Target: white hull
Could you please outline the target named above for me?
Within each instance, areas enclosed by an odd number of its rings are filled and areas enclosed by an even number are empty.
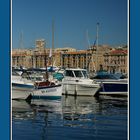
[[[98,84],[97,85],[95,84],[87,84],[89,85],[85,84],[72,84],[64,83],[63,85],[63,89],[62,93],[65,94],[71,95],[86,96],[94,96],[99,89],[100,88]]]
[[[34,89],[33,94],[32,92],[32,97],[35,98],[50,98],[61,97],[62,95],[62,87],[60,84],[59,86],[49,87],[38,89]]]
[[[100,88],[100,84],[98,84],[94,81],[88,78],[87,70],[83,69],[76,68],[76,69],[69,68],[64,71],[64,77],[62,81],[63,89],[63,94],[69,95],[82,96],[95,96],[95,95]]]
[[[20,76],[16,76],[12,75],[12,99],[24,99],[24,100],[28,98],[30,95],[34,87],[33,82],[31,82],[31,80],[24,79]]]
[[[33,83],[29,83],[17,82],[12,82],[12,99],[27,99],[31,94],[34,88],[34,87]]]
[[[21,89],[12,88],[12,99],[24,99],[24,100],[28,98],[31,94],[31,92],[27,90]]]

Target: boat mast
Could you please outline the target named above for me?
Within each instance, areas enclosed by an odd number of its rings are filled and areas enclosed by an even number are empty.
[[[18,66],[22,67],[23,66],[22,62],[23,64],[23,59],[22,55],[23,45],[24,47],[23,42],[23,31],[21,31],[20,35],[19,48],[19,53],[20,59],[18,63]]]
[[[53,67],[53,60],[54,48],[54,19],[52,22],[52,60],[51,58],[52,62],[52,69]]]
[[[98,70],[98,42],[99,30],[99,23],[98,21],[96,28],[96,70]]]
[[[86,52],[86,68],[89,72],[90,70],[89,68],[90,58],[88,60],[88,52]],[[88,45],[88,49],[87,50],[89,49],[90,50],[91,45],[89,39],[88,31],[87,29],[86,33]]]
[[[44,64],[46,68],[46,72],[44,76],[46,77],[44,77],[45,81],[47,81],[49,77],[48,75],[47,66],[48,61],[46,51],[46,47],[44,47],[44,55],[45,61],[44,59]],[[46,46],[46,45],[45,44],[45,46]]]

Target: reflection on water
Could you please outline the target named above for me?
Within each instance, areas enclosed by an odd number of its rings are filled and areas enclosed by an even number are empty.
[[[12,122],[13,130],[12,134],[13,140],[20,140],[24,139],[29,140],[36,140],[57,139],[59,138],[67,140],[74,140],[72,139],[78,140],[85,139],[110,140],[127,140],[127,98],[117,98],[113,97],[101,96],[99,98],[91,97],[80,97],[68,96],[64,96],[59,100],[33,100],[29,103],[24,101],[20,101],[12,100]]]

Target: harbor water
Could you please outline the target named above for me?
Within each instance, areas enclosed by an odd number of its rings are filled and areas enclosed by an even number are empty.
[[[63,95],[61,99],[57,100],[47,100],[35,99],[28,103],[29,102],[18,100],[12,100],[12,139],[15,140],[59,140],[57,139],[64,140],[128,140],[128,106],[127,97],[122,97],[100,96],[98,98],[92,97],[83,97],[65,96]]]

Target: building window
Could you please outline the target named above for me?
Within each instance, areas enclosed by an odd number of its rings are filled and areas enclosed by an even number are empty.
[[[125,74],[125,69],[123,71]]]

